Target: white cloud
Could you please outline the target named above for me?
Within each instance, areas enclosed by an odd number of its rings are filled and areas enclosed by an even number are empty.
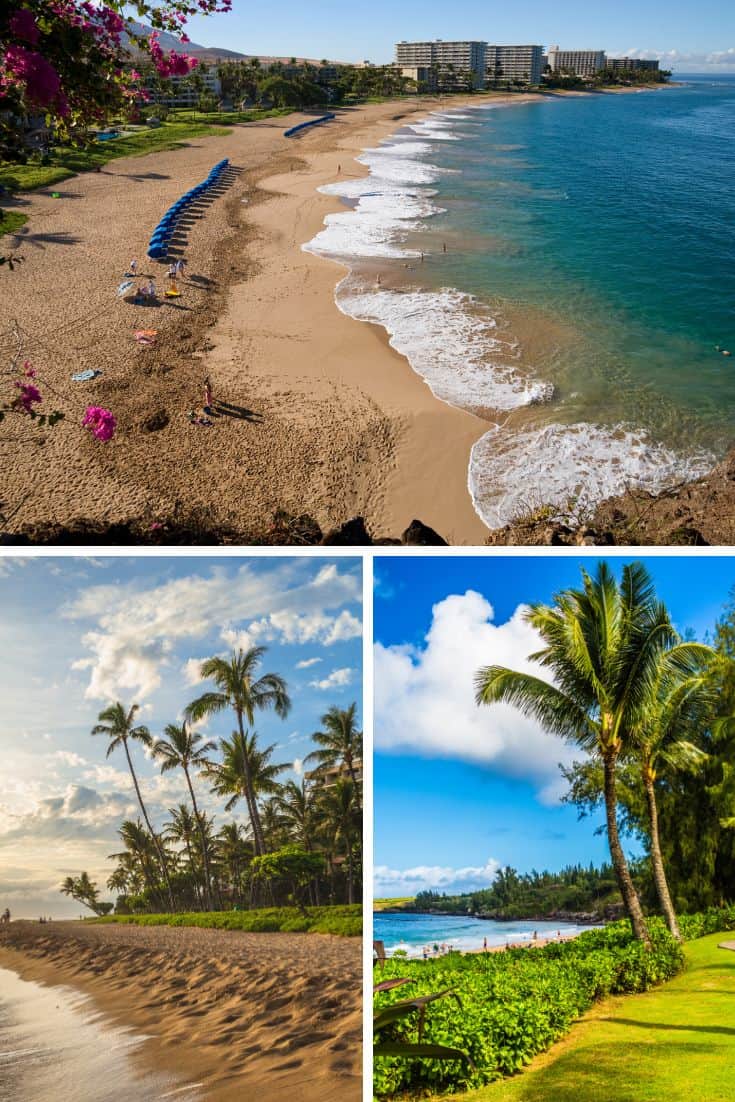
[[[318,657],[313,657],[308,659],[300,661],[296,663],[296,669],[306,669],[311,667],[322,662],[322,659]]]
[[[353,670],[349,668],[334,669],[325,679],[309,682],[310,686],[324,691],[337,687],[341,687],[350,684],[352,680]]]
[[[87,760],[78,754],[74,752],[60,750],[55,752],[52,757],[68,767],[75,767],[82,766],[87,764]]]
[[[199,684],[202,680],[200,672],[204,658],[190,658],[183,665],[181,671],[187,685],[192,686]]]
[[[420,866],[399,870],[384,866],[376,866],[374,870],[374,889],[376,897],[389,897],[412,896],[423,890],[432,890],[451,894],[467,892],[489,887],[500,865],[497,860],[490,858],[483,867],[470,866],[458,868],[447,866]]]
[[[246,646],[275,639],[285,642],[335,642],[360,635],[359,621],[342,606],[361,600],[361,582],[354,572],[340,570],[336,565],[320,568],[315,577],[305,577],[302,563],[284,562],[267,573],[246,562],[234,574],[218,567],[208,576],[194,574],[140,591],[135,585],[91,585],[61,612],[69,619],[93,619],[97,626],[82,637],[88,654],[73,663],[72,669],[91,671],[85,695],[89,699],[110,700],[124,693],[138,700],[150,695],[161,685],[161,675],[176,641],[203,637],[224,623],[223,640],[230,646]],[[193,664],[187,664],[188,676],[194,676]]]
[[[417,753],[425,756],[458,759],[494,768],[513,776],[533,779],[543,787],[541,798],[556,802],[556,791],[548,786],[558,778],[558,762],[570,763],[576,754],[562,740],[545,732],[536,721],[524,717],[517,709],[505,704],[477,707],[474,701],[474,675],[481,666],[497,664],[548,678],[544,670],[528,661],[528,655],[541,648],[540,636],[524,619],[524,606],[519,606],[507,622],[495,625],[493,608],[481,594],[470,590],[463,595],[451,595],[435,605],[424,648],[375,645],[375,747],[380,751]]]
[[[615,56],[659,60],[662,68],[682,71],[697,72],[705,71],[709,69],[727,69],[735,65],[735,46],[719,50],[692,52],[682,51],[675,49],[664,50],[654,49],[644,49],[636,47],[624,51],[618,54],[614,51],[608,51],[608,56]]]
[[[294,772],[298,776],[302,776],[303,772],[303,759],[296,758],[293,763],[292,767]]]

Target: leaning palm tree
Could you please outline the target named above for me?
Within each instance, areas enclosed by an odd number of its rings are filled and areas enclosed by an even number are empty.
[[[120,701],[110,705],[97,715],[100,722],[92,729],[92,735],[106,735],[109,740],[106,757],[110,756],[115,749],[122,745],[124,749],[139,805],[150,835],[154,842],[157,851],[162,873],[166,884],[170,908],[174,909],[173,894],[168,869],[161,844],[152,827],[142,796],[130,753],[129,741],[137,741],[149,749],[154,742],[146,725],[134,725],[135,717],[140,705],[133,704],[127,712]]]
[[[205,741],[201,734],[192,731],[191,727],[185,721],[181,725],[169,724],[165,727],[164,737],[156,740],[153,746],[153,754],[161,763],[161,773],[178,768],[182,769],[185,775],[199,835],[204,866],[205,898],[207,909],[212,911],[211,876],[207,841],[191,778],[191,767],[202,771],[210,764],[207,755],[216,747],[213,741]]]
[[[356,803],[360,806],[360,790],[356,767],[356,763],[362,760],[363,747],[362,732],[357,729],[356,716],[357,704],[353,703],[346,710],[332,706],[321,718],[322,730],[314,733],[311,738],[320,747],[307,755],[305,762],[317,762],[317,768],[344,767],[354,787]]]
[[[196,722],[229,708],[235,712],[240,738],[245,740],[245,723],[253,727],[256,711],[272,709],[283,719],[288,714],[291,704],[284,678],[270,672],[256,678],[257,672],[266,651],[265,647],[253,647],[245,651],[239,649],[226,659],[218,656],[205,660],[200,667],[201,678],[213,680],[218,690],[207,692],[190,704],[186,710],[187,719]],[[243,793],[247,802],[257,855],[265,853],[264,838],[246,755],[243,759]]]
[[[702,664],[715,656],[711,648],[700,644],[698,656],[695,644],[690,644],[692,664],[688,670],[681,662],[675,670],[669,669],[668,654],[662,656],[659,667],[656,694],[637,727],[633,731],[635,760],[640,768],[648,815],[651,865],[654,883],[659,901],[670,932],[678,941],[682,940],[668,885],[661,848],[655,783],[660,770],[693,772],[702,767],[709,756],[686,736],[701,723],[705,724],[712,705],[711,682]],[[700,665],[693,664],[698,657]]]
[[[634,748],[634,733],[655,702],[659,664],[664,654],[670,670],[685,669],[695,656],[699,645],[680,643],[664,605],[656,599],[651,578],[642,563],[625,564],[619,585],[606,562],[599,565],[594,579],[582,570],[583,586],[581,590],[569,589],[557,595],[553,607],[537,604],[530,608],[525,617],[543,639],[544,648],[528,657],[551,673],[554,684],[534,675],[496,666],[481,668],[476,675],[476,701],[480,706],[504,701],[539,721],[546,730],[572,742],[602,761],[608,842],[616,877],[635,937],[650,946],[647,925],[619,838],[617,823],[616,770],[620,756]]]
[[[215,839],[217,857],[235,899],[243,899],[243,878],[253,857],[253,848],[251,842],[245,838],[241,826],[237,822],[233,821],[223,825]]]

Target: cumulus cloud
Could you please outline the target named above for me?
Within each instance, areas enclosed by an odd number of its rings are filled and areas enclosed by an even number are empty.
[[[345,686],[351,683],[354,670],[347,668],[340,668],[332,671],[326,678],[320,680],[310,681],[310,686],[323,691]]]
[[[222,639],[229,647],[273,640],[296,643],[317,642],[325,645],[360,636],[360,621],[343,606],[360,601],[362,587],[358,575],[335,564],[321,567],[315,575],[305,578],[303,563],[285,563],[267,572],[245,562],[235,574],[218,567],[208,576],[194,574],[142,590],[134,586],[91,585],[61,611],[69,619],[93,619],[97,625],[81,639],[88,653],[74,662],[72,668],[90,672],[85,694],[88,699],[109,700],[125,693],[139,700],[152,694],[161,684],[162,674],[176,642],[204,635],[225,623]],[[186,667],[189,678],[196,675],[193,660]]]
[[[406,869],[393,869],[387,866],[376,866],[374,870],[374,892],[377,897],[390,897],[413,896],[419,891],[432,890],[451,894],[467,892],[489,887],[500,865],[496,859],[489,858],[483,867],[470,866],[457,868],[449,866],[417,866]]]
[[[636,47],[617,53],[613,51],[608,51],[609,56],[615,56],[646,59],[659,61],[663,69],[674,69],[684,72],[699,72],[711,69],[718,70],[726,70],[735,65],[735,47],[709,51],[690,52],[673,49],[668,50],[646,49]]]
[[[318,657],[314,657],[307,659],[303,660],[296,663],[296,669],[307,669],[317,664],[321,663],[322,659]]]
[[[502,704],[479,708],[474,703],[474,675],[481,666],[498,664],[546,678],[546,672],[528,660],[528,655],[541,648],[540,636],[524,619],[525,606],[519,606],[508,621],[496,625],[492,605],[479,593],[470,590],[462,595],[451,595],[434,606],[432,622],[423,647],[399,646],[375,646],[375,747],[384,752],[413,752],[429,757],[445,757],[488,766],[512,776],[529,778],[541,785],[541,800],[557,801],[558,762],[570,763],[575,755],[570,747],[510,706]]]

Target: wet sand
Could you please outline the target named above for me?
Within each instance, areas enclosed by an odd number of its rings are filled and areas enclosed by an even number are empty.
[[[190,928],[89,925],[78,922],[33,923],[17,922],[0,929],[0,966],[34,982],[69,985],[91,996],[106,1016],[148,1037],[132,1054],[139,1065],[173,1074],[185,1083],[203,1083],[198,1096],[210,1102],[232,1102],[250,1096],[268,1102],[287,1097],[294,1102],[357,1102],[361,1097],[361,1041],[362,1037],[361,940],[306,934],[258,934]]]

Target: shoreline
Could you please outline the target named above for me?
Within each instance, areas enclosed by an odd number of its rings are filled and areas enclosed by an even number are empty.
[[[288,1093],[297,1102],[358,1102],[361,1097],[361,947],[345,939],[313,934],[257,934],[169,927],[91,926],[65,920],[42,927],[18,921],[0,932],[0,965],[27,979],[47,985],[71,987],[88,995],[111,1022],[123,1023],[146,1037],[132,1057],[142,1068],[165,1070],[186,1083],[205,1084],[207,1102],[234,1102],[253,1090],[263,1102],[275,1102]]]
[[[337,306],[335,292],[350,264],[303,250],[321,228],[326,214],[346,211],[341,199],[315,190],[337,178],[337,167],[361,177],[369,170],[352,159],[409,121],[420,122],[436,111],[606,93],[571,92],[420,97],[340,110],[334,122],[285,140],[282,131],[302,114],[234,126],[230,136],[192,139],[184,149],[112,161],[101,174],[86,173],[61,184],[61,204],[46,190],[28,196],[29,221],[16,240],[28,246],[28,262],[4,278],[0,325],[3,352],[12,352],[11,328],[16,318],[28,336],[24,354],[67,403],[67,419],[52,431],[40,432],[23,423],[17,436],[3,439],[0,489],[6,533],[63,541],[65,531],[121,527],[115,542],[130,542],[124,526],[155,530],[168,526],[202,533],[224,532],[231,543],[269,543],[271,519],[277,510],[314,517],[324,533],[362,515],[373,538],[396,537],[417,517],[452,544],[475,546],[497,541],[474,508],[470,483],[472,449],[493,425],[487,420],[437,397],[377,322],[358,323]],[[154,216],[208,165],[227,155],[239,174],[231,188],[190,228],[186,251],[190,266],[182,300],[150,311],[121,305],[113,290],[132,253],[140,255]],[[87,402],[110,407],[120,422],[116,440],[101,447],[77,426]],[[208,429],[187,423],[186,410],[201,404],[202,380],[208,373],[227,408]],[[157,346],[143,350],[132,341],[132,328],[146,324],[159,326]],[[69,382],[72,372],[99,367],[102,376],[81,386]],[[137,205],[122,205],[132,188]],[[625,87],[614,94],[649,90]],[[145,264],[160,277],[161,266]]]

